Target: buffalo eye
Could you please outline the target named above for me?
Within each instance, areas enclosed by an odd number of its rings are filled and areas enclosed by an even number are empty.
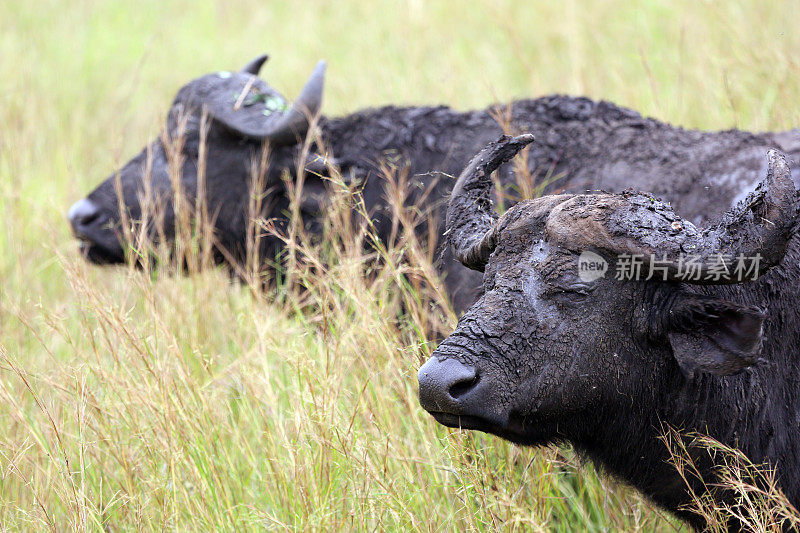
[[[588,296],[596,289],[596,284],[579,280],[563,282],[550,287],[546,290],[544,295],[549,297],[557,301],[568,303],[579,303],[585,301]]]

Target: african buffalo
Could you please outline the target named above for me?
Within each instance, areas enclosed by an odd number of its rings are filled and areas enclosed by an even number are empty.
[[[668,450],[659,437],[665,427],[706,434],[728,446],[740,448],[755,464],[767,463],[776,469],[777,481],[793,505],[800,505],[800,324],[796,296],[800,291],[800,241],[796,236],[800,209],[800,199],[785,159],[778,151],[769,151],[766,179],[711,226],[701,230],[653,195],[638,192],[550,195],[519,203],[499,218],[492,210],[489,174],[533,139],[526,135],[502,139],[479,154],[459,177],[449,202],[446,225],[454,256],[469,268],[484,272],[484,292],[418,372],[420,404],[442,425],[488,432],[525,446],[567,441],[612,474],[628,482],[657,503],[701,528],[704,520],[682,507],[690,501],[686,485],[668,461]],[[696,494],[709,490],[716,500],[729,503],[732,493],[714,486],[715,462],[708,453],[697,460],[707,486],[690,476]]]
[[[151,231],[152,240],[170,243],[175,234],[173,190],[179,188],[188,208],[198,205],[197,190],[202,190],[216,240],[214,259],[220,263],[245,263],[253,175],[261,176],[255,195],[262,199],[260,214],[282,228],[290,211],[287,188],[300,172],[306,174],[298,213],[313,234],[327,193],[326,172],[334,165],[348,181],[361,183],[366,208],[372,213],[378,236],[386,242],[392,233],[392,216],[385,197],[386,180],[378,178],[386,161],[412,176],[407,203],[426,202],[439,236],[443,232],[444,204],[454,180],[473,154],[504,131],[534,133],[538,140],[527,161],[533,176],[554,178],[546,191],[621,190],[628,187],[650,190],[664,197],[694,222],[704,222],[706,213],[726,208],[752,186],[762,170],[762,153],[773,145],[800,157],[800,132],[753,134],[741,131],[705,132],[679,129],[606,102],[566,96],[551,96],[473,111],[456,111],[446,107],[381,107],[336,118],[318,117],[319,135],[310,135],[308,154],[303,151],[311,117],[319,115],[325,66],[320,62],[292,107],[257,75],[267,56],[259,57],[238,72],[221,72],[200,77],[181,88],[170,109],[163,134],[70,210],[69,219],[86,258],[97,263],[117,263],[126,260],[123,220],[138,221],[142,218],[142,198],[155,198],[164,208],[163,231]],[[447,256],[443,260],[446,287],[456,309],[465,309],[480,293],[480,278]],[[258,257],[271,262],[281,252],[282,242],[276,237],[262,239]],[[509,187],[516,181],[511,167],[501,170],[500,180]],[[263,146],[269,145],[268,164],[263,165]]]

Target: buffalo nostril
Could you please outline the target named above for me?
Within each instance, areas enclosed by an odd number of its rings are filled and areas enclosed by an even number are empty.
[[[478,384],[480,379],[477,373],[470,379],[463,379],[458,381],[450,386],[448,392],[452,398],[457,399],[466,394],[470,391]]]
[[[84,198],[75,203],[70,209],[68,215],[70,222],[74,228],[84,227],[90,225],[100,217],[100,210],[92,201]]]
[[[431,412],[451,412],[458,409],[458,404],[461,398],[472,390],[479,381],[477,369],[459,362],[452,358],[441,360],[434,356],[420,368],[418,373],[419,389],[419,396],[422,407]]]

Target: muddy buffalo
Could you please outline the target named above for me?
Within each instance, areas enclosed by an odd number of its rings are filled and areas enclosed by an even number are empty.
[[[800,504],[800,369],[800,323],[795,296],[800,292],[800,241],[796,236],[800,201],[785,158],[776,151],[769,151],[766,177],[755,190],[703,230],[678,215],[671,206],[649,194],[636,192],[550,195],[519,203],[499,218],[491,209],[489,172],[533,139],[522,136],[502,139],[482,152],[457,180],[449,205],[446,225],[455,256],[469,268],[484,272],[484,294],[460,319],[454,332],[442,342],[419,372],[419,397],[422,406],[444,425],[488,432],[526,446],[567,441],[610,473],[630,483],[659,504],[702,528],[702,519],[683,508],[690,501],[687,486],[668,461],[668,450],[659,437],[666,426],[706,434],[729,446],[740,448],[756,465],[765,462],[776,469],[778,482],[793,505]],[[689,476],[697,495],[715,486],[714,459],[701,453],[697,463],[707,486]],[[728,502],[732,494],[714,487],[712,497]]]
[[[117,263],[137,254],[125,253],[122,219],[134,222],[142,218],[142,198],[157,198],[164,211],[163,228],[150,237],[167,245],[175,234],[173,190],[179,189],[187,207],[196,206],[200,189],[215,231],[214,259],[220,263],[243,263],[247,252],[247,236],[254,175],[260,176],[255,193],[263,200],[259,216],[270,219],[280,228],[289,211],[288,188],[300,172],[306,175],[298,214],[314,233],[327,192],[326,173],[333,167],[352,183],[359,183],[380,238],[388,241],[393,223],[385,196],[386,179],[379,179],[386,162],[412,176],[407,203],[425,202],[438,234],[442,235],[445,204],[456,176],[474,153],[504,131],[534,133],[538,139],[528,159],[529,173],[549,183],[545,191],[623,190],[628,187],[649,190],[666,198],[693,222],[703,222],[707,213],[727,208],[751,188],[763,170],[763,152],[777,145],[792,156],[800,155],[800,133],[754,134],[740,131],[706,132],[678,129],[606,102],[566,96],[553,96],[520,101],[476,111],[458,111],[445,107],[382,107],[333,118],[320,116],[325,65],[319,64],[293,105],[257,76],[267,56],[258,57],[238,72],[222,72],[202,76],[180,89],[170,109],[163,134],[70,210],[69,219],[86,258],[97,263]],[[456,309],[465,309],[480,293],[480,278],[450,258],[444,257],[445,283]],[[281,253],[281,240],[267,237],[262,240],[258,256],[269,262]],[[499,180],[508,186],[516,181],[510,166],[501,169]],[[318,116],[318,133],[308,145],[309,118]],[[269,159],[264,159],[262,147],[269,146]],[[203,186],[197,183],[202,168]],[[419,235],[428,233],[423,223]]]

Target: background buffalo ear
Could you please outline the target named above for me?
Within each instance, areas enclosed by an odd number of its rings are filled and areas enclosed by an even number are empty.
[[[705,372],[720,376],[726,376],[735,374],[756,363],[761,349],[764,313],[757,308],[743,306],[729,301],[694,294],[682,293],[675,300],[669,311],[667,334],[674,356],[685,377],[690,380],[698,372]]]
[[[309,153],[303,165],[304,172],[303,185],[299,200],[299,208],[306,214],[316,214],[322,211],[330,205],[330,194],[328,190],[331,169],[335,169],[336,161],[325,157],[319,153]],[[285,168],[289,169],[289,179],[296,183],[299,161],[293,160],[292,164],[287,164]]]

